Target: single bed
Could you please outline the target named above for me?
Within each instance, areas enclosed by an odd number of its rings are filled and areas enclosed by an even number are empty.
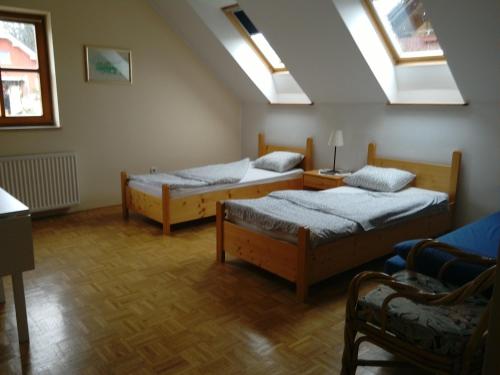
[[[287,189],[301,189],[303,185],[303,178],[302,174],[304,170],[312,170],[314,166],[313,159],[313,143],[312,138],[307,138],[305,148],[279,145],[266,144],[264,134],[258,134],[258,153],[259,157],[275,151],[287,151],[300,153],[304,155],[304,159],[297,168],[283,173],[274,172],[255,168],[251,165],[244,177],[236,183],[216,185],[176,190],[171,190],[168,184],[159,185],[152,185],[142,181],[137,181],[130,178],[126,171],[121,173],[122,212],[124,219],[128,219],[130,212],[136,212],[162,224],[164,234],[169,234],[171,230],[171,225],[207,217],[215,216],[216,210],[216,202],[220,200],[261,197],[273,191]]]
[[[347,228],[345,234],[329,240],[318,241],[307,224],[301,223],[304,212],[297,210],[297,219],[293,224],[297,227],[294,236],[274,233],[254,220],[246,220],[244,215],[235,220],[236,215],[228,216],[229,203],[217,202],[217,262],[224,263],[226,252],[278,275],[296,284],[298,299],[305,300],[310,285],[379,257],[390,254],[393,245],[405,239],[433,237],[451,229],[461,158],[461,152],[454,151],[450,165],[440,165],[382,158],[376,157],[376,145],[370,144],[368,148],[368,165],[396,168],[409,171],[417,176],[407,191],[434,195],[438,209],[430,209],[370,230],[350,227],[348,223],[340,223]],[[281,213],[286,207],[277,203],[280,212],[268,205],[260,211],[267,221],[274,216],[279,218]],[[321,200],[327,198],[328,191],[314,192]],[[335,188],[348,193],[356,193],[355,188]],[[316,224],[323,220],[320,215],[315,218]],[[281,192],[271,194],[281,198]],[[270,228],[276,227],[275,222],[271,222]],[[290,192],[295,196],[299,192]],[[444,201],[446,209],[442,208]]]

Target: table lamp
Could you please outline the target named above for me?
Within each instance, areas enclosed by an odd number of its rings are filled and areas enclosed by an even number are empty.
[[[342,130],[332,130],[332,131],[329,138],[328,145],[328,146],[333,147],[334,147],[334,157],[332,173],[336,173],[336,151],[337,147],[340,147],[344,145],[343,140],[343,135]]]

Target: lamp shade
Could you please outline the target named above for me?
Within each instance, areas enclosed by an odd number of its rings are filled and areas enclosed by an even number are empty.
[[[340,147],[344,145],[343,139],[343,135],[342,130],[332,130],[332,131],[329,138],[328,145],[331,147]]]

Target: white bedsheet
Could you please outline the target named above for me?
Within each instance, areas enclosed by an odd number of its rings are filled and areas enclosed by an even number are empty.
[[[230,188],[249,186],[258,184],[275,182],[294,178],[301,177],[303,173],[303,170],[299,168],[293,169],[289,171],[281,173],[255,168],[251,165],[246,174],[238,183],[215,185],[198,188],[188,188],[170,192],[172,198],[177,198],[199,194],[222,190]],[[128,184],[132,188],[153,196],[161,197],[162,192],[161,187],[144,183],[134,180],[130,180]]]

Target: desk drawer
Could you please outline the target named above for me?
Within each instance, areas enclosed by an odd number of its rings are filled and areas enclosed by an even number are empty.
[[[24,271],[34,269],[34,261],[32,237],[31,217],[28,214],[23,216],[16,216],[4,218],[0,218],[0,237],[1,241],[0,248],[0,275],[10,274],[17,271]]]

